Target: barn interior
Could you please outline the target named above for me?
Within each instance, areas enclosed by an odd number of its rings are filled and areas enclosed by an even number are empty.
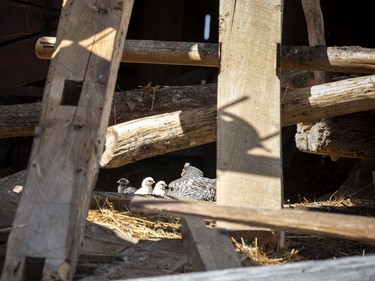
[[[42,102],[50,61],[38,59],[35,53],[36,40],[44,36],[56,36],[57,27],[61,9],[62,0],[5,0],[0,3],[0,99],[0,111],[6,112],[6,106]],[[330,198],[332,194],[345,194],[352,198],[356,197],[373,199],[374,194],[373,173],[375,169],[375,160],[344,157],[332,158],[327,156],[299,151],[296,147],[296,125],[282,127],[282,141],[284,204],[291,205],[302,202],[307,203]],[[217,43],[219,24],[219,0],[200,1],[196,0],[161,0],[157,1],[137,0],[134,4],[127,39]],[[117,192],[118,178],[127,177],[135,187],[140,185],[143,178],[150,176],[169,182],[179,177],[184,163],[189,162],[198,167],[210,178],[216,178],[217,163],[216,142],[210,143],[145,159],[116,168],[100,168],[94,191]],[[375,38],[368,29],[372,22],[373,1],[349,1],[341,2],[331,0],[320,2],[324,17],[327,46],[359,46],[365,48],[375,48]],[[188,66],[121,63],[116,84],[116,91],[122,92],[143,87],[150,83],[164,87],[171,86],[197,85],[217,83],[219,68]],[[23,170],[27,169],[33,141],[33,135],[21,136],[1,137],[1,127],[9,131],[3,123],[0,127],[0,178],[5,178]],[[300,0],[284,0],[283,15],[282,46],[309,46],[305,17]],[[329,252],[325,238],[320,238],[317,244],[307,249],[309,258],[328,258],[338,253]],[[162,243],[154,248],[145,242],[129,250],[135,258],[147,251],[158,251],[167,246]],[[85,267],[78,268],[77,276],[83,276],[87,273],[79,270],[93,271],[90,261],[85,260]],[[362,75],[349,73],[332,73],[335,80]],[[332,249],[349,247],[346,241],[332,242]],[[187,254],[182,252],[180,245],[177,241],[170,251],[181,250],[174,255],[181,257]],[[361,245],[354,250],[356,254],[365,247]],[[134,276],[148,273],[132,272]],[[365,251],[374,252],[373,248],[369,247]],[[373,116],[373,112],[365,113]],[[102,264],[106,262],[103,257]]]
[[[61,0],[47,1],[38,0],[20,1],[7,0],[1,3],[0,54],[1,59],[0,76],[0,105],[31,103],[41,101],[50,61],[37,59],[34,48],[36,40],[43,36],[55,36],[61,7]],[[197,1],[152,1],[140,0],[135,2],[128,33],[128,39],[218,43],[218,15],[219,4],[217,0]],[[363,170],[360,175],[364,178],[358,184],[371,183],[370,169],[373,165],[372,160],[364,160],[341,158],[335,161],[328,157],[300,152],[295,146],[295,126],[283,127],[283,153],[284,197],[295,203],[302,199],[315,200],[325,194],[332,194],[346,181],[352,168]],[[105,191],[114,191],[117,186],[117,180],[121,177],[128,177],[134,185],[140,185],[142,179],[151,174],[168,182],[179,177],[184,162],[190,162],[203,170],[208,177],[216,178],[216,142],[138,161],[115,169],[101,169],[95,189]],[[327,46],[358,46],[371,48],[375,47],[375,38],[368,32],[366,27],[371,25],[371,12],[374,4],[370,1],[337,3],[336,1],[323,1],[321,5],[324,16]],[[206,84],[217,82],[218,68],[212,67],[203,67],[122,63],[118,74],[117,89],[124,91],[138,88],[148,84],[165,86]],[[0,138],[0,175],[3,177],[27,168],[33,136]],[[282,45],[308,45],[306,24],[300,0],[284,0]],[[341,72],[337,77],[346,77]]]

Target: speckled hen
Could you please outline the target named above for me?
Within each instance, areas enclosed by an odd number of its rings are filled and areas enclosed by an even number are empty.
[[[167,196],[182,197],[186,197],[197,200],[216,201],[216,179],[211,179],[204,176],[203,172],[199,169],[195,167],[190,165],[190,163],[185,163],[184,167],[181,174],[181,178],[173,181],[168,185],[169,188],[166,193]]]

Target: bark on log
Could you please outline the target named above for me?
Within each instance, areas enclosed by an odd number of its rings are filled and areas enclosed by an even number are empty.
[[[310,122],[319,120],[319,119],[332,117],[374,109],[375,101],[375,76],[367,76],[344,80],[290,91],[290,94],[286,93],[282,103],[282,121],[283,125],[291,125],[300,122]]]
[[[317,70],[322,71],[335,72],[371,74],[375,74],[375,50],[356,46],[334,47],[312,46],[314,47],[300,46],[282,46],[282,53],[281,68],[284,70]],[[175,42],[126,40],[122,62],[139,63],[170,64],[219,67],[218,50],[218,45],[214,44],[187,42]],[[55,47],[55,37],[42,37],[37,42],[35,48],[37,57],[41,59],[50,59]]]
[[[324,155],[329,155],[333,160],[337,160],[340,157],[371,159],[375,159],[375,116],[370,113],[366,114],[365,113],[358,115],[351,115],[328,119],[317,123],[304,123],[297,127],[296,140],[296,145],[299,150],[305,152]]]
[[[177,87],[165,87],[157,89],[153,109],[151,112],[152,99],[148,93],[144,94],[144,90],[138,89],[122,92],[115,92],[109,124],[111,126],[138,118],[159,114],[180,110],[198,108],[204,105],[216,105],[216,100],[217,84],[210,84],[206,85]],[[27,136],[32,136],[34,133],[34,129],[38,124],[39,118],[41,111],[41,103],[32,103],[13,105],[4,105],[0,106],[0,138]]]
[[[183,111],[177,111],[143,118],[119,124],[108,128],[107,132],[105,149],[100,162],[101,168],[114,168],[118,167],[147,158],[158,155],[216,141],[216,104],[195,109]]]
[[[282,98],[282,126],[292,125],[301,122],[310,122],[325,118],[362,111],[375,109],[375,76],[364,76],[316,86],[298,89],[285,89],[281,92]],[[153,111],[151,111],[151,98],[146,95],[146,99],[142,99],[142,90],[134,90],[115,93],[110,122],[110,126],[134,119],[178,110],[197,109],[205,105],[211,105],[216,104],[216,98],[217,84],[206,85],[162,88],[156,90],[156,97]],[[7,105],[0,106],[0,138],[27,136],[32,136],[39,119],[41,107],[40,103],[29,103],[31,104]]]

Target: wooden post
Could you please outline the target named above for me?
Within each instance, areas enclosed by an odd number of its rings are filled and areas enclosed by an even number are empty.
[[[281,209],[282,203],[282,173],[280,151],[280,83],[277,76],[278,72],[277,60],[279,52],[281,35],[281,12],[282,8],[280,0],[267,0],[263,1],[247,0],[220,1],[220,41],[221,61],[218,85],[217,172],[217,202],[221,205],[256,207],[275,209]],[[242,226],[227,225],[228,228],[237,228]]]
[[[24,189],[17,211],[11,234],[8,241],[6,258],[1,280],[72,280],[77,260],[90,198],[98,173],[100,157],[103,149],[116,79],[133,4],[133,0],[114,1],[109,5],[102,1],[81,1],[65,0],[63,6],[57,35],[58,43],[50,67],[43,100],[41,118],[35,136]]]
[[[320,0],[302,0],[302,5],[304,12],[307,24],[309,45],[312,46],[326,46],[324,27],[324,22],[322,13],[320,5]],[[329,82],[329,77],[327,73],[319,71],[315,71],[314,73],[317,84],[321,84]]]

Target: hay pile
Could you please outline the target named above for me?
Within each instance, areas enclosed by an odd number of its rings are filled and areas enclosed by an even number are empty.
[[[257,245],[257,241],[246,241],[242,239],[239,241],[232,237],[232,241],[243,265],[245,266],[256,265],[273,265],[304,260],[308,260],[334,258],[356,255],[366,255],[371,253],[375,253],[375,246],[364,244],[354,241],[330,238],[313,235],[297,235],[293,233],[286,233],[286,246],[283,250],[278,252],[272,251],[266,252]],[[150,239],[154,238],[173,239],[181,239],[181,227],[179,218],[165,215],[153,215],[137,213],[133,213],[129,211],[117,212],[108,201],[105,206],[101,207],[97,210],[90,210],[88,216],[88,220],[131,237],[138,239]],[[312,208],[333,207],[340,207],[344,208],[362,205],[367,206],[374,206],[373,202],[338,198],[332,198],[328,201],[320,202],[305,202],[297,204],[287,204],[284,208],[294,208],[299,206]]]

